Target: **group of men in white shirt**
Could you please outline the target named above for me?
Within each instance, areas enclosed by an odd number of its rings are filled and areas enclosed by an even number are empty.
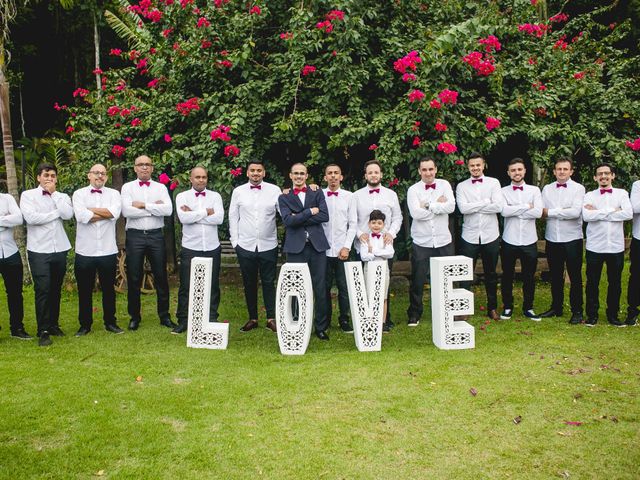
[[[533,320],[563,315],[565,265],[570,279],[571,323],[592,326],[598,322],[598,290],[602,268],[606,262],[608,279],[607,320],[615,326],[635,325],[639,311],[640,263],[640,180],[634,183],[631,194],[612,185],[615,175],[611,165],[598,165],[594,177],[600,188],[586,194],[583,186],[572,180],[573,165],[570,159],[560,158],[553,167],[556,181],[540,189],[525,183],[526,165],[521,158],[512,159],[507,169],[511,184],[501,188],[498,180],[484,175],[485,161],[481,154],[472,153],[467,164],[471,176],[457,185],[455,198],[450,182],[437,177],[437,163],[429,157],[419,161],[420,180],[407,191],[407,205],[411,217],[412,269],[407,325],[417,327],[423,313],[423,288],[429,276],[429,258],[454,254],[449,222],[456,205],[464,217],[458,252],[475,260],[482,257],[488,316],[493,320],[511,318],[514,310],[513,284],[516,259],[521,261],[523,285],[523,315]],[[12,337],[30,339],[23,326],[22,263],[13,236],[13,227],[27,222],[27,254],[34,282],[39,345],[51,345],[51,335],[64,335],[59,325],[60,292],[66,269],[67,252],[71,249],[62,221],[77,217],[75,268],[79,298],[79,337],[90,333],[92,325],[92,293],[97,273],[101,285],[104,327],[111,333],[123,333],[116,320],[114,283],[117,269],[115,223],[121,213],[126,219],[126,238],[129,330],[137,330],[141,321],[140,293],[145,257],[150,263],[157,295],[157,313],[161,324],[178,334],[187,330],[190,265],[194,256],[213,258],[210,321],[217,321],[220,298],[219,280],[221,248],[217,229],[225,217],[221,195],[207,188],[207,170],[198,166],[190,171],[191,188],[176,196],[176,211],[182,226],[177,324],[170,319],[163,218],[174,212],[166,186],[151,179],[154,164],[148,156],[139,156],[133,164],[137,179],[124,185],[121,193],[105,186],[108,170],[98,163],[88,171],[89,185],[69,196],[56,190],[57,171],[54,165],[44,164],[37,169],[38,188],[23,192],[19,208],[12,196],[0,194],[0,268],[7,292]],[[288,232],[299,234],[301,256],[310,243],[327,246],[310,253],[322,256],[323,268],[314,267],[314,283],[321,282],[326,288],[319,289],[329,310],[315,327],[318,338],[328,340],[327,330],[331,320],[330,292],[334,279],[338,288],[339,324],[343,332],[351,332],[348,295],[344,267],[354,244],[356,251],[367,243],[369,215],[375,209],[383,213],[386,219],[381,241],[392,244],[403,222],[397,193],[382,185],[383,169],[375,159],[364,164],[366,186],[352,193],[341,188],[342,172],[337,164],[326,165],[320,207],[310,207],[305,214],[306,166],[295,163],[293,198],[287,202],[280,187],[264,181],[266,171],[263,162],[251,159],[245,171],[249,181],[233,190],[228,213],[230,241],[238,256],[249,320],[240,329],[245,333],[258,327],[258,275],[261,281],[267,322],[266,327],[275,332],[275,287],[278,253],[276,216],[285,205],[288,215],[303,215],[288,226],[298,227],[320,212],[306,227]],[[539,316],[533,308],[537,254],[537,218],[546,219],[546,252],[551,274],[552,300],[550,308]],[[623,222],[634,218],[627,317],[624,323],[618,319],[625,248]],[[583,245],[582,220],[587,221],[586,262],[586,322],[583,318],[582,272]],[[502,263],[502,311],[498,314],[496,265],[500,255]],[[311,224],[321,224],[327,243],[319,242]],[[500,239],[498,213],[504,217],[504,229]],[[394,326],[387,311],[385,331]]]

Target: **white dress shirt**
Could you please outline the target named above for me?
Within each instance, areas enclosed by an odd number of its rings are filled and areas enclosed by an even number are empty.
[[[570,179],[565,183],[566,187],[558,186],[560,182],[554,182],[545,186],[542,191],[543,206],[548,209],[545,233],[545,239],[552,242],[562,243],[577,240],[583,238],[582,221],[582,208],[585,191],[584,186]]]
[[[211,251],[219,247],[218,226],[223,222],[224,216],[223,202],[220,194],[208,189],[199,192],[193,189],[179,193],[176,198],[176,209],[178,217],[182,225],[182,246],[188,249],[202,252]],[[192,211],[182,211],[181,206],[188,206]],[[207,214],[207,208],[211,208],[215,212],[211,215]],[[199,195],[195,193],[205,193]]]
[[[90,185],[73,192],[73,208],[77,222],[75,250],[78,255],[93,257],[112,255],[119,253],[116,241],[116,223],[121,211],[121,197],[119,191],[104,186],[98,189]],[[113,217],[112,218],[91,222],[94,214],[89,208],[107,208]]]
[[[233,191],[229,208],[229,224],[230,240],[233,247],[239,246],[244,250],[261,252],[271,250],[278,246],[276,224],[276,214],[279,210],[278,203],[278,198],[282,192],[280,188],[275,185],[265,182],[261,182],[260,189],[252,188],[251,182],[236,187]]]
[[[430,248],[437,248],[447,245],[453,240],[449,228],[449,215],[455,210],[455,201],[452,188],[449,182],[443,179],[434,180],[435,188],[430,188],[422,181],[411,186],[407,193],[407,203],[410,214],[413,220],[411,226],[411,234],[413,242],[418,246]],[[437,201],[442,196],[446,197],[446,202]]]
[[[518,186],[509,185],[502,188],[504,203],[503,208],[501,213],[504,218],[503,240],[510,245],[519,246],[530,245],[538,241],[535,219],[542,217],[543,204],[540,189],[536,186],[528,185],[524,183]],[[531,203],[534,208],[529,208]]]
[[[586,249],[596,253],[617,253],[624,252],[625,247],[623,222],[633,218],[633,212],[628,193],[624,189],[612,188],[612,193],[601,193],[601,188],[586,193],[584,200],[584,205],[592,204],[597,210],[590,210],[583,207],[582,213],[584,221],[588,223],[586,233]]]
[[[66,194],[56,191],[50,195],[44,194],[44,190],[40,187],[23,192],[20,199],[20,206],[24,219],[27,224],[27,250],[37,253],[52,253],[68,251],[71,247],[63,225],[63,220],[70,220],[73,216],[73,209],[70,197]]]
[[[499,227],[497,214],[501,212],[504,202],[499,181],[491,177],[482,176],[478,179],[469,178],[456,186],[456,201],[459,209],[463,216],[462,238],[468,243],[475,244],[485,244],[495,241],[499,236]],[[474,182],[472,180],[483,180]]]
[[[357,214],[355,206],[352,202],[353,193],[340,188],[336,191],[337,195],[328,195],[329,188],[323,189],[328,210],[329,217],[329,221],[322,223],[325,235],[331,247],[326,252],[326,257],[337,257],[342,248],[351,249],[356,234],[357,226]]]
[[[21,211],[12,195],[11,194],[0,194],[0,260],[14,255],[18,250],[14,237],[14,227],[22,224],[23,220]]]
[[[386,245],[384,243],[384,232],[381,232],[380,237],[374,237],[371,231],[365,231],[369,236],[369,242],[372,247],[372,251],[369,252],[367,242],[357,241],[360,245],[360,254],[361,260],[366,262],[373,261],[384,261],[392,258],[394,254],[394,250],[392,242]]]
[[[370,212],[376,209],[384,213],[386,217],[385,222],[385,231],[395,238],[402,225],[402,214],[397,195],[394,191],[381,185],[372,189],[368,185],[356,191],[353,195],[357,218],[357,229],[356,233],[357,237],[369,231],[368,225]],[[360,252],[360,242],[355,242],[356,250]],[[369,191],[379,189],[379,192],[370,193]]]
[[[640,180],[633,183],[630,196],[630,201],[632,206],[633,214],[633,222],[632,235],[635,239],[640,240]]]
[[[173,207],[166,186],[153,180],[149,180],[150,186],[140,185],[140,181],[136,179],[123,185],[121,190],[122,206],[122,214],[126,219],[126,229],[145,230],[150,230],[159,229],[164,227],[164,217],[172,215]],[[145,208],[141,209],[131,206],[134,201],[145,202]],[[154,202],[161,200],[163,203],[159,204]]]

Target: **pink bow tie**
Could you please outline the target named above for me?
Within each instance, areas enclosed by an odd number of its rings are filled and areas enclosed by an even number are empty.
[[[374,189],[370,189],[369,191],[369,194],[378,193],[380,193],[380,189],[378,188]]]
[[[611,188],[609,189],[600,189],[600,191],[601,195],[602,195],[606,193],[612,193],[612,189]]]
[[[375,238],[380,238],[381,236],[381,234],[379,233],[372,233],[371,236]]]
[[[261,185],[250,185],[250,189],[254,189],[261,190]]]
[[[306,186],[301,188],[294,188],[293,191],[294,194],[297,195],[300,193],[305,193],[307,190]]]
[[[432,189],[436,190],[436,184],[434,183],[430,184],[425,184],[425,190]]]
[[[150,181],[139,181],[139,185],[140,187],[145,186],[150,187]]]
[[[558,188],[567,188],[567,184],[565,183],[557,183],[556,186]]]
[[[478,183],[482,183],[483,181],[482,177],[477,179],[472,179],[472,184]]]
[[[523,191],[523,186],[519,186],[513,185],[512,187],[514,191],[518,190]]]
[[[206,196],[206,192],[202,191],[200,192],[196,191],[195,194],[196,198],[200,196]]]
[[[327,191],[327,196],[338,196],[339,191]]]
[[[91,193],[97,193],[101,194],[103,193],[102,190],[98,189],[91,189]]]

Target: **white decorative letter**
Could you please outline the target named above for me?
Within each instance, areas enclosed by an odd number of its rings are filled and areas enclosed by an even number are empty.
[[[473,263],[471,258],[464,256],[449,256],[447,257],[431,257],[430,262],[433,342],[438,348],[447,350],[456,349],[466,349],[475,347],[475,331],[473,326],[463,321],[454,321],[454,315],[472,315],[474,312],[473,293],[465,289],[453,288],[453,281],[473,280]]]
[[[212,279],[212,258],[194,257],[191,263],[189,291],[188,325],[187,336],[187,346],[194,348],[223,349],[227,348],[229,333],[229,323],[209,322],[211,285]]]
[[[366,263],[365,276],[363,275],[361,262],[345,262],[345,268],[353,327],[356,346],[359,351],[381,351],[381,345],[384,303],[387,289],[386,288],[387,272],[388,266],[386,261],[373,261]]]
[[[277,287],[276,317],[277,327],[277,333],[280,350],[283,355],[303,355],[307,349],[313,325],[314,306],[313,291],[308,265],[304,263],[285,263],[281,268],[279,275]],[[292,309],[293,298],[297,299],[298,307],[298,319],[294,321]]]

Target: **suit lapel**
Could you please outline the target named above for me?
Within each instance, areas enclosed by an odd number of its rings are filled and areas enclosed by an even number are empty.
[[[299,196],[293,193],[293,188],[290,193],[290,194],[293,198],[292,202],[293,202],[294,206],[295,204],[299,209],[297,213],[303,209],[304,208],[301,201],[300,200]]]

